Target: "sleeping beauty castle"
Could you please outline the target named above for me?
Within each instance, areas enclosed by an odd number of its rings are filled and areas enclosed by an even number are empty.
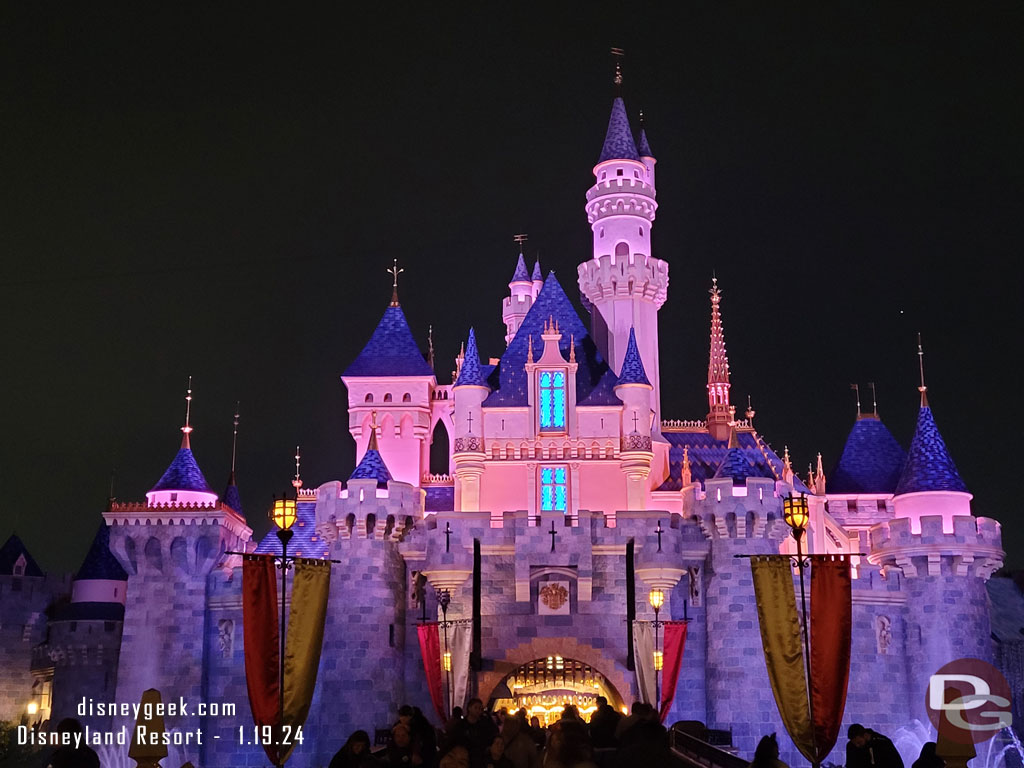
[[[975,656],[1019,677],[1023,654],[1011,613],[1024,616],[1020,594],[1008,579],[990,579],[1004,559],[999,522],[972,514],[972,496],[953,463],[958,446],[945,444],[923,385],[915,432],[898,440],[874,411],[858,414],[834,469],[800,477],[755,428],[753,410],[738,415],[732,398],[724,324],[729,308],[716,281],[711,281],[708,327],[677,331],[710,335],[706,380],[676,381],[674,386],[707,388],[707,410],[684,419],[663,412],[658,312],[669,297],[670,263],[657,257],[651,240],[657,212],[656,157],[645,130],[634,133],[623,98],[615,96],[602,145],[599,127],[591,138],[599,152],[583,207],[593,236],[593,252],[570,282],[518,256],[501,307],[505,349],[481,349],[471,327],[452,370],[439,370],[409,328],[395,287],[364,347],[341,375],[348,397],[348,430],[357,447],[357,464],[311,487],[297,483],[297,515],[289,554],[339,561],[333,565],[317,684],[296,765],[325,765],[352,730],[388,727],[402,703],[417,705],[431,718],[474,695],[497,707],[525,707],[544,721],[572,702],[586,717],[601,695],[618,709],[653,696],[658,637],[635,630],[657,618],[649,594],[661,594],[658,619],[686,626],[682,659],[666,724],[688,719],[731,734],[732,745],[748,757],[762,734],[778,731],[784,754],[791,754],[766,671],[749,559],[734,556],[796,552],[783,516],[783,498],[804,495],[809,509],[805,550],[850,557],[853,571],[852,662],[843,727],[858,721],[890,735],[928,720],[925,697],[928,676],[953,659]],[[204,732],[203,743],[182,746],[180,757],[200,766],[265,765],[263,750],[238,732],[252,724],[244,668],[241,557],[231,552],[281,553],[276,535],[253,541],[233,471],[224,493],[211,489],[197,459],[205,449],[187,423],[179,450],[143,500],[113,503],[95,518],[99,529],[82,567],[70,578],[44,574],[16,536],[0,548],[0,719],[36,723],[74,716],[81,701],[137,703],[144,689],[159,688],[164,700],[215,703],[232,716],[189,710],[165,722],[169,729]],[[424,670],[418,626],[444,618],[452,624],[439,707]],[[125,721],[93,712],[79,718],[95,730],[119,728]],[[1018,718],[1024,684],[1011,678]],[[842,740],[831,761],[843,763]],[[578,288],[580,308],[568,297]]]

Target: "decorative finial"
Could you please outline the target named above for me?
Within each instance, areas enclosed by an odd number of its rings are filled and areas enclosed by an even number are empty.
[[[813,469],[811,464],[809,462],[808,467],[808,476],[807,484],[808,488],[814,488],[815,484]]]
[[[918,343],[918,350],[920,377],[920,385],[918,389],[921,394],[921,407],[927,407],[928,404],[926,392],[927,388],[925,384],[925,380],[923,364],[923,351],[920,331],[917,335]]]
[[[783,459],[784,469],[788,470],[792,470],[791,463],[791,459],[789,451],[788,446],[784,446],[784,455]]]
[[[378,450],[378,445],[376,431],[377,427],[376,420],[376,410],[371,411],[371,422],[370,429],[371,431],[367,446],[367,450]]]
[[[752,426],[752,422],[756,413],[752,406],[751,397],[748,393],[748,404],[747,408],[745,412],[746,417]]]
[[[683,487],[686,487],[692,484],[692,476],[690,463],[688,455],[688,446],[684,444],[684,452],[683,457],[681,478]]]
[[[433,330],[432,323],[428,327],[428,364],[433,370],[434,366],[434,357]]]
[[[521,233],[514,235],[513,239],[519,246],[519,252],[521,256],[523,253],[523,245],[528,239],[528,235],[525,233]]]
[[[236,407],[233,419],[233,434],[231,460],[231,484],[234,484],[235,477],[236,461],[237,438],[240,414],[240,401],[236,401]]]
[[[532,346],[532,334],[528,334],[528,348],[527,363],[531,365],[534,361]]]
[[[873,414],[876,419],[878,418],[878,414],[876,393],[875,382],[869,382],[868,384],[871,389],[872,395]]]
[[[393,276],[393,293],[390,306],[395,307],[399,306],[397,289],[398,279],[398,275],[404,273],[404,269],[397,266],[397,257],[393,261],[393,266],[386,271]]]
[[[621,67],[621,61],[625,54],[623,49],[616,47],[611,47],[611,53],[614,58],[615,56],[615,73],[613,82],[616,87],[616,95],[618,95],[623,81]]]
[[[295,476],[292,482],[293,487],[298,491],[302,487],[303,483],[301,479],[300,470],[301,454],[299,445],[297,445],[295,455]]]
[[[576,362],[575,353],[574,338],[574,334],[570,334],[570,339],[569,362],[574,363]]]
[[[857,419],[859,420],[862,415],[861,403],[859,393],[859,384],[851,383],[850,388],[855,392],[855,396],[857,413]]]
[[[190,425],[190,409],[192,398],[192,375],[189,376],[186,398],[186,410],[185,423],[181,430],[183,434],[181,449],[190,449],[190,440],[189,436],[193,428]]]
[[[643,109],[639,109],[639,125],[641,130],[645,129],[644,128],[644,113]]]

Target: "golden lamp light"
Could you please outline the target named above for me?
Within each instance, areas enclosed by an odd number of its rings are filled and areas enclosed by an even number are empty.
[[[650,604],[655,611],[660,610],[664,603],[664,594],[662,590],[658,589],[652,589],[649,594],[649,600]]]
[[[663,652],[659,650],[655,650],[653,653],[654,669],[657,671],[663,671]]]
[[[452,667],[452,660],[451,653],[446,650],[443,654],[443,667],[445,671],[451,671]]]
[[[296,502],[294,499],[283,498],[279,499],[275,499],[269,514],[271,520],[279,530],[289,530],[294,524],[296,520]]]
[[[26,709],[28,716],[35,716],[38,712],[38,703],[34,700],[28,702]]]
[[[783,513],[785,522],[793,531],[794,536],[799,537],[807,527],[809,519],[808,506],[807,498],[803,496],[795,496],[789,495],[783,499]]]

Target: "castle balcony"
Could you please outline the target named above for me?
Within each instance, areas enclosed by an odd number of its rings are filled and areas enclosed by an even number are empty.
[[[615,177],[595,183],[586,193],[587,203],[600,197],[619,194],[640,195],[648,198],[653,202],[656,197],[655,189],[641,179],[624,177]]]
[[[421,482],[421,487],[430,486],[452,486],[454,483],[454,477],[450,474],[442,474],[426,473],[422,475]]]

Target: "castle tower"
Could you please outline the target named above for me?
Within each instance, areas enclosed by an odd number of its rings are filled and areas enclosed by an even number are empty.
[[[369,442],[371,413],[377,411],[380,427],[380,450],[396,479],[418,486],[424,473],[429,470],[429,450],[431,419],[431,396],[437,382],[434,372],[420,352],[399,302],[396,284],[390,303],[366,345],[341,377],[348,391],[349,431],[356,443],[357,461],[362,458]]]
[[[253,533],[239,512],[221,503],[210,489],[189,447],[191,427],[186,416],[185,440],[167,471],[148,494],[146,504],[112,503],[102,516],[110,528],[110,549],[128,574],[123,632],[114,701],[137,702],[147,688],[158,688],[165,700],[210,701],[208,670],[212,650],[206,634],[207,590],[215,569],[224,562],[224,551],[244,551]],[[213,721],[194,712],[177,720],[180,729],[213,728]],[[186,758],[197,764],[202,763],[200,746],[185,747]],[[113,728],[132,724],[129,718],[113,721]],[[191,388],[186,402],[191,403]]]
[[[509,284],[510,295],[503,300],[502,318],[506,328],[506,345],[510,344],[539,292],[542,281],[536,281],[531,275],[526,266],[523,254],[520,250],[515,271]],[[534,268],[534,275],[539,277],[539,260]]]
[[[711,322],[709,362],[707,388],[709,407],[707,422],[709,432],[715,440],[722,441],[729,439],[732,423],[735,417],[735,407],[730,404],[730,373],[720,313],[721,292],[717,285],[717,278],[712,278],[713,285],[709,292],[711,297]]]
[[[882,569],[883,576],[900,573],[907,596],[906,632],[909,715],[926,721],[925,698],[929,677],[950,661],[967,657],[993,661],[993,652],[986,581],[1003,563],[1000,526],[994,519],[973,517],[970,504],[971,497],[937,428],[926,394],[922,362],[921,403],[915,432],[893,499],[894,519],[871,528],[868,561]]]
[[[651,402],[653,388],[648,380],[637,344],[634,331],[631,327],[620,374],[615,385],[615,393],[624,403],[621,419],[621,429],[622,439],[620,469],[626,476],[628,510],[641,510],[646,508],[648,478],[653,457],[651,435],[653,426]]]
[[[76,706],[85,692],[96,701],[113,701],[115,693],[124,615],[128,574],[110,551],[110,528],[103,521],[72,584],[71,603],[60,609],[50,622],[46,651],[54,666],[52,707],[51,718],[55,722],[65,717],[76,716]],[[86,716],[81,718],[83,724],[99,730],[110,729],[111,717]]]
[[[656,416],[656,425],[660,423],[660,374],[658,332],[658,311],[667,297],[668,263],[652,256],[651,233],[656,210],[653,156],[641,157],[633,137],[623,100],[618,94],[614,99],[606,136],[598,162],[594,168],[595,184],[587,191],[585,208],[593,233],[593,258],[578,266],[579,287],[591,311],[591,334],[597,346],[613,370],[621,370],[631,328],[635,330],[637,344],[653,388],[652,401]],[[646,152],[651,152],[644,133],[642,137]]]
[[[474,331],[471,327],[465,349],[465,356],[457,378],[453,386],[455,439],[453,449],[455,469],[455,509],[467,511],[478,511],[480,507],[480,488],[484,467],[483,430],[483,415],[482,404],[490,390],[483,375]]]

